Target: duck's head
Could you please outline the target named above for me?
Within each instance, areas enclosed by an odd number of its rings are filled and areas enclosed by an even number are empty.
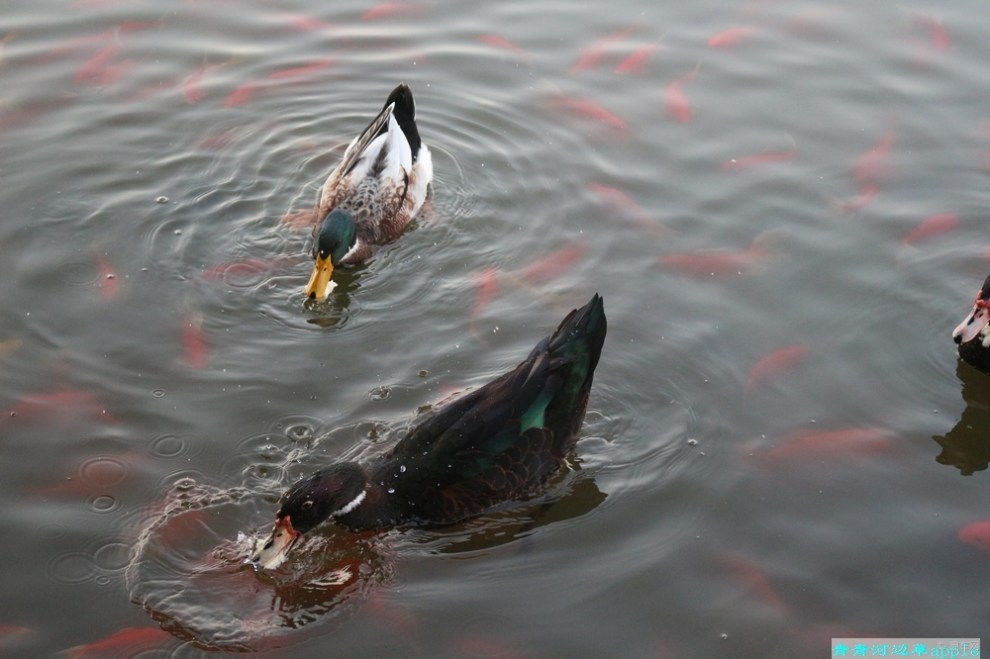
[[[302,536],[330,518],[347,514],[353,511],[364,502],[367,496],[367,478],[363,469],[355,463],[340,463],[306,478],[294,485],[283,498],[283,502],[276,513],[276,520],[271,533],[266,540],[259,540],[249,559],[256,566],[272,569],[278,567],[286,558],[288,554]]]
[[[988,276],[976,297],[973,308],[963,321],[955,328],[952,335],[955,342],[962,347],[975,339],[979,339],[983,348],[990,348],[990,307],[990,276]]]
[[[351,213],[338,209],[329,213],[317,227],[314,233],[315,242],[313,252],[315,265],[305,292],[307,300],[324,301],[331,290],[330,282],[334,267],[339,264],[357,243],[355,219]]]

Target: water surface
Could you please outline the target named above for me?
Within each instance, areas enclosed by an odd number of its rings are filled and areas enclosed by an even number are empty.
[[[135,634],[137,648],[190,657],[212,649],[277,648],[319,656],[611,656],[823,656],[831,636],[978,637],[990,614],[980,586],[990,556],[957,538],[961,527],[989,518],[986,438],[990,382],[958,361],[949,336],[989,269],[983,230],[990,142],[985,96],[990,17],[977,2],[947,6],[797,2],[456,3],[442,0],[410,3],[84,0],[42,5],[14,0],[0,9],[0,200],[0,409],[0,527],[5,595],[0,606],[0,653],[40,656],[99,641],[127,628],[166,629],[168,634]],[[337,457],[363,457],[383,451],[428,405],[501,374],[595,290],[604,295],[610,329],[573,470],[550,482],[547,497],[448,529],[356,538],[328,531],[291,572],[275,577],[215,564],[238,554],[238,535],[265,528],[286,485]],[[421,134],[433,150],[436,177],[431,207],[402,238],[345,276],[327,308],[303,309],[309,234],[279,220],[310,205],[330,168],[399,80],[415,90]],[[918,234],[911,231],[936,214],[952,218]]]

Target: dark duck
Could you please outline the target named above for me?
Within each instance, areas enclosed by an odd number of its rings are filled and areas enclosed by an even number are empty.
[[[990,276],[988,276],[977,294],[973,308],[963,321],[955,328],[952,335],[954,340],[958,345],[958,352],[962,359],[983,373],[990,375],[990,308]]]
[[[271,535],[259,540],[249,559],[258,567],[276,568],[304,535],[328,520],[354,531],[414,526],[443,526],[482,514],[500,503],[523,500],[539,493],[546,480],[561,468],[577,440],[607,329],[602,298],[597,294],[584,307],[571,311],[552,334],[539,342],[522,363],[486,385],[447,404],[408,432],[394,447],[372,463],[341,462],[321,470],[293,485],[282,499]]]

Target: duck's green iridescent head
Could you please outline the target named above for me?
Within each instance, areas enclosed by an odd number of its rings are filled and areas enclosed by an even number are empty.
[[[329,294],[331,277],[334,268],[356,244],[356,224],[351,213],[341,210],[334,210],[324,219],[315,232],[314,258],[315,266],[305,292],[308,300],[323,301]]]

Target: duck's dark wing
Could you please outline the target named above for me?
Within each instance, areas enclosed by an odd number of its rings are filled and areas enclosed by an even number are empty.
[[[523,362],[487,385],[455,401],[418,425],[393,449],[384,471],[394,472],[398,465],[405,468],[399,499],[416,500],[420,517],[452,521],[477,513],[501,501],[528,496],[558,468],[573,445],[584,414],[587,398],[606,332],[606,322],[601,299],[597,294],[584,308],[570,312],[553,335],[542,340]]]

